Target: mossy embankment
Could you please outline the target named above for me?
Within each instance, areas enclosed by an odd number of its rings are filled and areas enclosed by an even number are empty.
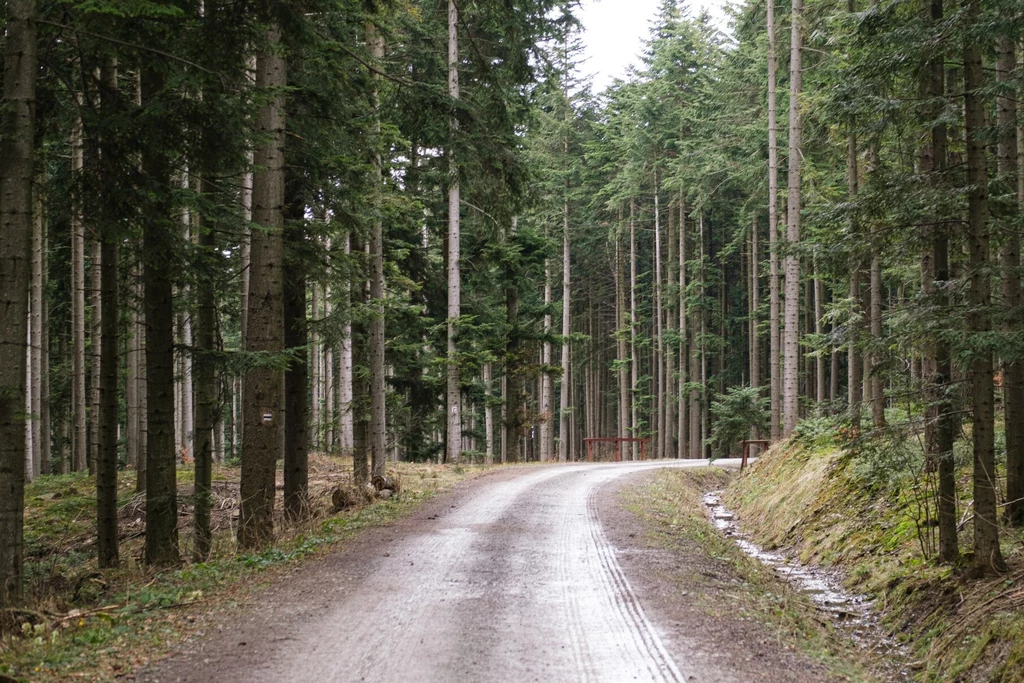
[[[1010,683],[1024,682],[1024,536],[1019,529],[1003,529],[1003,550],[1011,570],[1005,576],[968,581],[962,567],[942,566],[933,559],[937,535],[934,519],[934,487],[923,465],[917,440],[911,435],[852,441],[839,429],[821,428],[777,445],[732,482],[726,494],[726,503],[738,513],[741,527],[763,548],[783,549],[804,562],[840,568],[846,576],[849,589],[872,596],[888,630],[909,648],[916,678],[926,681],[994,681]],[[969,451],[963,449],[957,453],[961,519],[959,543],[964,551],[971,547]]]

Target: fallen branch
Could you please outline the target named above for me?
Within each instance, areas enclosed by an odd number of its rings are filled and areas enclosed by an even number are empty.
[[[130,604],[127,603],[118,605],[110,605],[89,610],[73,610],[66,614],[55,619],[55,623],[60,623],[101,613],[106,613],[127,608]],[[198,604],[201,600],[193,599],[162,605],[152,605],[138,606],[123,612],[118,616],[122,616],[164,609],[174,609]]]
[[[957,532],[962,531],[967,522],[973,519],[973,515],[969,515],[970,510],[973,506],[973,501],[969,502],[965,509],[964,514],[957,526]]]
[[[108,612],[114,610],[124,608],[126,604],[110,605],[89,610],[73,610],[61,616],[57,616],[54,620],[56,624],[100,613]]]

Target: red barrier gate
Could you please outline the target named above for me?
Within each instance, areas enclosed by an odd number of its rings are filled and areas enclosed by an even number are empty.
[[[584,441],[587,445],[588,455],[588,462],[594,462],[594,443],[616,443],[616,462],[622,462],[622,443],[640,443],[641,449],[641,460],[646,460],[646,444],[651,439],[643,438],[585,438]]]

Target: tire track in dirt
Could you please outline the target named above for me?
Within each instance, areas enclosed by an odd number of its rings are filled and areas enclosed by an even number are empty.
[[[631,634],[640,640],[637,644],[638,648],[647,655],[652,680],[681,681],[686,680],[674,661],[645,612],[616,557],[614,548],[605,534],[600,522],[597,501],[599,488],[592,488],[587,498],[587,505],[591,535],[605,571],[612,584],[611,594],[616,598],[616,605],[624,619],[632,623]]]

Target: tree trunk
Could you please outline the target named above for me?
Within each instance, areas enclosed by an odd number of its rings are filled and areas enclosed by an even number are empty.
[[[335,417],[331,411],[333,399],[328,389],[331,376],[329,358],[332,348],[336,348],[339,356],[338,371],[334,378],[337,388],[336,408],[338,425],[337,447],[342,454],[351,456],[353,423],[351,408],[353,386],[352,369],[352,322],[351,318],[353,301],[352,292],[352,281],[342,283],[340,308],[345,316],[339,342],[334,344],[329,334],[320,336],[315,361],[318,377],[318,402],[317,440],[321,451],[331,452],[335,445],[327,438],[331,422]],[[332,289],[325,284],[319,291],[319,308],[318,319],[322,328],[331,326],[332,309],[331,305]],[[351,254],[351,237],[345,235],[343,247],[346,258]]]
[[[817,253],[815,253],[813,262],[814,278],[814,330],[817,337],[822,340],[824,331],[823,319],[824,315],[824,282],[818,270]],[[824,414],[824,405],[827,399],[826,391],[827,387],[826,382],[825,356],[822,351],[815,359],[815,366],[816,376],[815,381],[817,408],[818,414]]]
[[[223,463],[225,459],[225,442],[226,420],[224,412],[218,404],[216,414],[213,438],[213,449],[212,458],[214,463]],[[220,347],[223,344],[218,341]],[[197,414],[197,424],[199,419]],[[199,398],[197,395],[197,403]],[[224,395],[227,395],[225,390]]]
[[[72,471],[84,472],[88,469],[86,397],[85,330],[85,227],[80,194],[77,190],[73,196],[71,221],[72,295],[71,309],[72,327],[72,411],[73,418],[72,443]],[[72,125],[71,142],[71,169],[73,178],[80,182],[84,167],[84,144],[81,118],[76,116]]]
[[[304,221],[305,204],[299,190],[301,178],[286,169],[285,181],[284,286],[284,346],[294,355],[285,373],[285,434],[283,475],[284,483],[284,510],[287,517],[293,521],[303,519],[309,511],[308,488],[308,432],[309,416],[307,400],[308,380],[308,330],[306,290],[307,286],[306,262],[304,256],[306,237]]]
[[[128,328],[126,338],[126,382],[125,393],[126,415],[126,449],[127,465],[129,469],[138,469],[140,448],[139,443],[140,432],[139,407],[139,386],[141,342],[139,332],[138,305],[133,287],[131,300],[128,304]],[[138,282],[139,266],[137,262],[132,265],[129,277],[130,283]]]
[[[90,349],[89,358],[88,409],[88,466],[90,473],[95,474],[98,456],[99,438],[99,429],[101,354],[102,341],[101,334],[102,305],[101,288],[101,271],[102,267],[101,238],[98,233],[98,228],[94,228],[93,238],[90,244],[90,283],[89,294],[91,312],[89,330]]]
[[[367,486],[370,480],[369,409],[369,380],[365,373],[369,361],[366,345],[366,332],[362,324],[353,324],[353,365],[354,373],[351,409],[353,429],[352,435],[353,479],[357,487]],[[353,298],[353,304],[358,305],[364,304],[368,295],[364,280],[358,282]]]
[[[337,380],[339,387],[339,404],[338,408],[340,428],[339,441],[339,447],[342,453],[350,455],[354,445],[354,421],[352,407],[354,396],[354,386],[353,369],[354,365],[353,350],[353,330],[350,318],[343,326],[339,355],[339,371]],[[342,291],[350,310],[353,302],[351,284],[347,284]],[[350,251],[351,244],[347,236],[345,249]],[[328,290],[324,289],[325,298]]]
[[[952,397],[953,385],[951,356],[948,343],[940,338],[936,344],[936,372],[934,377],[935,397],[937,401],[935,438],[932,450],[938,463],[938,479],[939,560],[949,564],[957,562],[959,558],[956,467],[954,457],[955,438],[960,426],[960,417]],[[936,230],[933,242],[935,273],[935,280],[944,284],[950,279],[948,255],[948,240],[943,230]],[[941,310],[949,307],[948,297],[943,290],[937,289],[936,306]]]
[[[379,76],[375,75],[371,98],[374,108],[376,143],[373,154],[374,178],[373,204],[374,220],[370,236],[370,298],[373,308],[373,314],[370,318],[370,448],[373,476],[383,476],[387,459],[387,421],[385,413],[387,381],[384,372],[384,222],[381,214],[383,178],[381,163],[381,141],[380,96],[378,92]],[[367,29],[367,39],[371,54],[378,63],[384,59],[384,39],[372,24]]]
[[[25,483],[33,481],[34,477],[33,454],[35,450],[33,439],[33,423],[32,414],[33,390],[32,361],[34,341],[32,337],[33,331],[32,319],[33,315],[31,292],[28,301],[26,313],[28,320],[26,327],[26,337],[24,345],[25,355],[25,366],[26,375],[24,379],[25,392],[24,417],[24,431],[23,435],[25,447],[24,452],[26,461],[23,463]],[[30,272],[30,284],[32,278]]]
[[[678,354],[679,362],[678,401],[678,457],[690,457],[687,441],[689,431],[688,426],[686,387],[688,371],[687,367],[688,359],[687,324],[686,261],[685,198],[680,191],[679,204],[678,227],[678,270],[679,298],[678,307],[680,340]]]
[[[629,218],[630,236],[630,351],[631,393],[630,397],[632,434],[632,438],[639,438],[638,404],[639,360],[637,353],[637,269],[636,258],[637,254],[636,235],[636,208],[634,200],[630,200],[630,214]],[[638,448],[636,443],[631,443],[631,460],[638,460]]]
[[[460,196],[459,173],[453,147],[447,150],[449,161],[448,232],[447,270],[448,281],[447,328],[447,387],[446,391],[447,421],[446,462],[459,462],[462,425],[460,410],[461,395],[457,346],[458,319],[460,315]],[[448,0],[448,95],[453,100],[459,100],[459,55],[457,26],[458,22],[458,11],[455,0]],[[453,117],[450,122],[450,131],[453,136],[458,132],[457,120]]]
[[[119,333],[118,268],[118,235],[103,236],[101,276],[102,320],[98,418],[99,427],[96,470],[97,476],[97,545],[99,567],[115,567],[118,563],[118,524],[117,507],[118,431],[119,423],[118,404]]]
[[[241,184],[241,201],[244,224],[241,247],[240,342],[240,350],[244,352],[248,350],[248,328],[250,280],[251,276],[251,248],[252,232],[250,223],[253,219],[254,150],[250,149],[246,151],[246,163]],[[239,445],[244,438],[244,376],[236,378],[238,417],[235,421],[236,428],[235,443]],[[256,56],[252,55],[247,59],[246,74],[248,84],[253,85],[256,79]],[[238,447],[239,458],[242,452]]]
[[[66,474],[70,471],[71,455],[71,421],[70,416],[66,412],[59,421],[59,441],[60,445],[59,450],[60,467],[56,473],[62,474]],[[58,349],[59,355],[64,355],[65,345],[60,343]]]
[[[702,458],[701,447],[701,392],[696,389],[691,389],[689,397],[689,448],[688,458],[697,459]],[[690,346],[690,368],[689,375],[692,382],[698,382],[701,376],[700,367],[700,358],[698,330],[699,321],[692,319],[693,329],[693,340]],[[695,311],[695,316],[699,318],[701,313]]]
[[[509,329],[505,352],[505,375],[503,379],[503,388],[504,398],[503,462],[520,462],[520,431],[523,423],[522,404],[522,383],[520,361],[521,345],[519,323],[519,292],[517,282],[517,272],[506,272],[506,281],[506,320]],[[514,241],[517,229],[517,219],[513,218],[508,241]]]
[[[678,450],[675,445],[676,431],[676,410],[677,402],[674,395],[676,387],[675,354],[671,344],[666,339],[663,347],[665,362],[665,383],[663,389],[665,408],[665,447],[664,458],[678,458]],[[674,222],[674,207],[670,198],[667,213],[667,238],[665,294],[665,324],[668,339],[674,338],[676,331],[675,325],[674,304],[678,299],[669,295],[676,280],[676,262],[675,258],[676,248],[676,234]]]
[[[952,383],[949,344],[939,335],[933,335],[927,346],[922,366],[926,400],[925,423],[925,443],[928,469],[938,472],[937,505],[940,561],[949,564],[959,561],[957,498],[953,449],[959,419],[955,413],[951,395]],[[938,57],[925,64],[922,70],[921,99],[928,104],[922,115],[932,127],[921,149],[920,171],[936,189],[942,189],[947,155],[947,124],[937,120],[942,110],[941,100],[945,94],[943,60]],[[936,214],[934,224],[924,227],[925,248],[922,257],[922,285],[925,295],[939,312],[947,311],[949,306],[948,295],[944,286],[949,279],[948,242],[946,227]],[[943,18],[943,0],[930,0],[931,31]]]
[[[139,411],[138,417],[139,445],[138,462],[136,476],[136,492],[141,493],[145,491],[148,477],[148,452],[149,428],[148,407],[149,403],[148,366],[148,357],[146,353],[146,341],[148,337],[148,329],[146,318],[145,289],[145,266],[140,262],[138,266],[140,276],[136,286],[136,301],[141,310],[136,312],[136,336],[138,340],[138,378],[137,382]]]
[[[595,362],[587,364],[587,371],[585,375],[585,386],[587,387],[584,398],[588,426],[587,433],[598,438],[606,436],[602,429],[600,412],[600,367],[599,350],[594,348],[595,344],[591,343],[591,355],[595,358]],[[592,289],[588,288],[587,295],[587,314],[585,324],[586,333],[592,339],[596,339],[598,333],[594,308]]]
[[[508,388],[508,380],[507,373],[503,373],[500,382],[500,389],[502,402],[500,409],[500,417],[501,423],[499,443],[501,464],[506,464],[509,460],[509,443],[510,431],[508,427],[509,413]]]
[[[700,458],[707,458],[710,446],[708,429],[709,425],[709,403],[707,337],[707,314],[705,309],[702,305],[699,315],[700,319],[699,339],[700,381],[701,389],[699,394],[700,412],[700,425],[698,445],[698,453]],[[698,217],[700,246],[700,293],[702,302],[707,296],[707,279],[706,270],[707,256],[705,251],[706,241],[704,218],[704,214],[702,210]]]
[[[1010,523],[1019,526],[1024,525],[1024,363],[1003,361],[1003,396],[1005,425],[1007,490],[1005,516]],[[1016,66],[1016,50],[1013,38],[1005,36],[999,39],[998,52],[997,77],[1006,89],[997,100],[998,120],[1000,135],[998,146],[998,172],[1007,184],[1014,201],[1002,211],[1004,220],[1011,221],[1020,213],[1020,201],[1016,195],[1018,167],[1016,118],[1017,114],[1016,99],[1017,91],[1012,90],[1013,73]],[[1003,230],[1000,254],[1003,307],[1011,314],[1004,317],[1003,332],[1009,336],[1019,332],[1018,317],[1021,303],[1020,236],[1017,229],[1007,226]]]
[[[29,348],[29,383],[28,387],[31,398],[28,406],[29,411],[31,446],[28,462],[30,466],[29,476],[34,477],[44,472],[42,465],[43,441],[49,439],[49,432],[42,429],[43,360],[43,356],[48,348],[48,340],[43,334],[44,309],[46,305],[45,289],[44,250],[46,225],[42,209],[41,192],[37,190],[33,199],[31,254],[31,311],[30,330],[31,344]],[[36,177],[37,187],[41,188],[45,182],[45,176],[41,174]]]
[[[833,345],[830,355],[829,392],[829,401],[835,406],[839,396],[840,386],[839,387],[840,361],[840,347]],[[834,332],[835,326],[830,324],[830,327]]]
[[[873,344],[878,345],[882,343],[882,287],[880,257],[879,249],[873,236],[870,271],[870,328]],[[883,378],[880,371],[881,361],[881,352],[877,347],[871,351],[871,365],[870,374],[872,420],[874,429],[884,429],[886,424],[885,415],[885,399]]]
[[[794,0],[792,6],[791,35],[789,133],[787,249],[785,261],[785,308],[783,403],[784,421],[783,436],[787,438],[792,435],[799,417],[799,362],[800,358],[799,339],[799,288],[800,268],[799,257],[792,251],[800,241],[801,221],[801,206],[802,120],[800,106],[802,91],[802,0]]]
[[[968,206],[970,277],[968,328],[973,337],[983,336],[992,330],[989,274],[987,270],[990,262],[989,247],[988,185],[987,162],[984,136],[986,103],[980,90],[984,85],[981,45],[971,37],[964,42],[965,132],[967,143]],[[987,351],[976,351],[971,363],[971,377],[973,414],[974,555],[972,571],[976,576],[1005,571],[1006,565],[1000,550],[996,501],[994,437],[994,394],[992,353]],[[965,0],[964,7],[971,25],[978,25],[981,0]]]
[[[371,455],[373,476],[384,476],[386,460],[386,413],[385,338],[384,281],[383,254],[384,246],[382,208],[382,191],[384,180],[382,172],[380,130],[380,104],[378,90],[379,76],[374,75],[371,99],[374,108],[376,143],[373,155],[373,174],[375,181],[373,196],[374,219],[370,239],[370,274],[369,293],[373,309],[370,321],[371,426]],[[373,58],[379,63],[383,60],[385,48],[384,39],[372,24],[367,30],[367,40]]]
[[[212,543],[211,520],[212,497],[213,439],[218,407],[218,389],[215,363],[217,310],[215,283],[213,278],[206,276],[197,279],[197,310],[195,334],[195,356],[193,365],[196,396],[195,425],[194,549],[193,554],[194,561],[203,562],[208,558]],[[204,258],[217,259],[217,247],[214,228],[200,215],[197,224],[199,249]],[[203,194],[208,194],[212,189],[206,180],[202,180],[198,189]],[[204,144],[212,144],[213,131],[206,130]],[[209,169],[204,168],[203,172],[208,173]]]
[[[182,408],[181,414],[182,432],[182,449],[179,454],[183,463],[194,459],[195,432],[193,359],[190,351],[193,347],[194,338],[192,326],[192,316],[188,314],[183,314],[181,327],[182,341],[185,351],[181,354],[182,376],[181,388]],[[183,293],[186,300],[191,299],[190,292],[191,286],[186,286]],[[186,241],[191,241],[191,230],[187,228],[185,236]]]
[[[366,326],[355,312],[363,310],[369,299],[368,283],[363,268],[365,261],[362,257],[359,261],[360,267],[351,279],[351,306],[355,321],[351,324],[352,356],[352,365],[351,372],[353,393],[350,404],[350,411],[352,418],[352,441],[353,477],[357,486],[364,486],[371,481],[370,467],[372,458],[370,451],[370,383],[368,369],[370,360],[368,347],[369,341]],[[351,252],[366,256],[369,246],[359,242],[358,237],[354,237],[351,242]]]
[[[166,188],[157,192],[149,210],[143,232],[143,248],[145,259],[143,278],[145,309],[146,339],[145,343],[147,432],[146,455],[146,516],[145,563],[153,565],[164,565],[179,562],[177,517],[176,456],[174,449],[174,326],[172,277],[175,269],[177,231],[172,229],[171,201],[166,189],[171,183],[171,160],[156,146],[145,147],[142,156],[142,170],[156,188]],[[144,107],[164,90],[164,75],[148,67],[141,74],[141,88]]]
[[[41,319],[40,348],[41,352],[39,369],[40,379],[40,407],[39,411],[40,437],[40,474],[53,474],[51,454],[52,437],[51,432],[50,383],[49,373],[50,353],[50,338],[48,301],[44,290],[41,294],[43,299],[40,307]],[[48,251],[49,253],[48,224],[42,200],[42,192],[37,192],[34,198],[35,211],[41,223],[42,243],[42,262],[41,267],[44,285],[48,281],[49,265]],[[46,181],[45,172],[40,175],[37,187],[44,188]]]
[[[97,549],[98,567],[105,568],[117,566],[119,558],[117,491],[119,407],[118,400],[119,342],[119,246],[121,238],[116,223],[107,222],[100,234],[100,283],[99,299],[101,311],[99,337],[100,355],[98,368],[97,397],[98,410],[97,419],[98,431],[96,469],[97,499]],[[101,68],[101,112],[108,117],[114,115],[118,87],[117,66],[113,57],[107,57]],[[116,184],[116,173],[110,164],[115,155],[113,147],[116,141],[104,138],[101,142],[101,163],[104,185],[109,187]]]
[[[760,365],[761,345],[759,331],[760,284],[759,261],[759,241],[757,216],[755,214],[751,228],[750,279],[750,321],[749,325],[750,333],[750,386],[755,389],[760,389],[761,363]],[[755,431],[755,438],[759,436]]]
[[[319,287],[315,282],[310,284],[309,307],[309,315],[314,327],[308,329],[309,343],[309,354],[308,371],[310,375],[310,390],[311,402],[309,414],[310,430],[308,446],[314,450],[322,450],[321,436],[322,430],[321,406],[323,398],[322,394],[321,345],[319,329],[321,323],[320,302],[321,296]]]
[[[776,36],[774,18],[774,0],[767,0],[768,62],[768,122],[769,164],[769,239],[770,261],[769,287],[770,293],[769,325],[770,419],[770,437],[773,442],[780,438],[782,381],[780,369],[780,358],[781,346],[779,317],[780,309],[778,238],[779,232],[778,187],[778,139],[776,77]]]
[[[256,113],[255,130],[261,138],[254,151],[253,220],[261,229],[252,231],[247,343],[249,352],[280,353],[284,347],[283,280],[283,234],[285,113],[282,89],[286,84],[286,63],[277,49],[282,43],[282,30],[273,23],[266,31],[267,50],[257,55],[256,89],[272,93]],[[279,369],[262,367],[248,370],[243,381],[243,411],[244,433],[240,490],[241,510],[237,540],[242,548],[262,547],[272,539],[276,465],[283,443],[284,418],[282,411],[284,373]]]
[[[0,250],[0,328],[0,492],[0,608],[15,604],[22,596],[25,449],[23,409],[25,404],[26,355],[25,344],[28,332],[29,285],[31,274],[31,240],[32,236],[35,108],[37,74],[35,4],[29,0],[9,0],[6,4],[6,34],[4,44],[4,71],[1,115],[4,134],[0,142]]]
[[[654,304],[655,308],[656,337],[655,344],[655,366],[657,379],[656,396],[656,434],[655,451],[652,455],[657,459],[664,459],[666,447],[665,412],[665,397],[664,333],[662,287],[661,242],[659,192],[659,177],[656,169],[655,173],[654,204],[655,217],[654,226],[655,296]]]
[[[322,346],[321,368],[322,372],[322,393],[324,401],[322,413],[323,429],[323,446],[326,451],[332,453],[341,452],[346,415],[343,411],[346,388],[341,381],[344,349],[333,341]],[[329,321],[333,319],[334,309],[330,288],[324,288],[324,319]],[[350,445],[353,438],[351,432],[353,419],[350,411],[348,415],[349,437]],[[345,328],[347,336],[351,337],[351,320]],[[352,376],[352,362],[348,368],[350,379]],[[347,394],[350,405],[352,400],[352,391]],[[353,386],[350,381],[348,390]],[[368,359],[364,364],[368,368]],[[349,352],[351,358],[351,342]]]
[[[617,228],[615,238],[615,261],[616,311],[617,329],[616,333],[617,363],[619,424],[618,438],[630,438],[630,420],[629,360],[626,337],[629,321],[625,305],[625,278],[624,274],[625,266],[621,241],[621,234]]]
[[[561,365],[562,375],[560,385],[559,418],[559,462],[566,462],[570,457],[571,434],[570,419],[573,409],[570,398],[571,370],[570,342],[569,338],[571,331],[571,265],[568,200],[563,202],[563,223],[562,284],[563,288],[562,305],[562,336]]]
[[[545,259],[544,267],[545,271],[543,300],[544,304],[543,329],[544,338],[541,344],[541,355],[540,360],[541,368],[539,380],[539,437],[540,441],[539,458],[542,462],[550,460],[552,456],[553,434],[552,392],[550,373],[548,369],[552,362],[552,347],[549,339],[552,332],[552,317],[550,311],[552,300],[552,276],[550,259]]]
[[[849,296],[853,309],[848,324],[849,347],[848,356],[848,400],[851,423],[853,430],[859,430],[861,420],[863,388],[863,358],[860,347],[860,329],[862,325],[862,313],[859,309],[861,300],[861,284],[860,280],[861,266],[860,258],[856,255],[851,258]],[[848,192],[851,202],[855,200],[859,190],[857,151],[857,143],[851,120],[847,143],[847,170]],[[857,223],[854,219],[851,232],[857,234]]]
[[[489,465],[493,464],[495,448],[494,439],[494,418],[492,401],[493,389],[493,365],[489,362],[484,364],[483,371],[483,376],[485,395],[485,402],[484,406],[485,414],[485,464]]]
[[[181,458],[184,443],[183,414],[183,384],[185,375],[183,363],[183,356],[181,349],[184,344],[182,336],[182,324],[185,312],[179,312],[175,317],[175,331],[176,335],[175,344],[176,351],[174,362],[175,369],[174,374],[174,412],[175,416],[174,431],[175,440],[174,449],[177,458]]]

